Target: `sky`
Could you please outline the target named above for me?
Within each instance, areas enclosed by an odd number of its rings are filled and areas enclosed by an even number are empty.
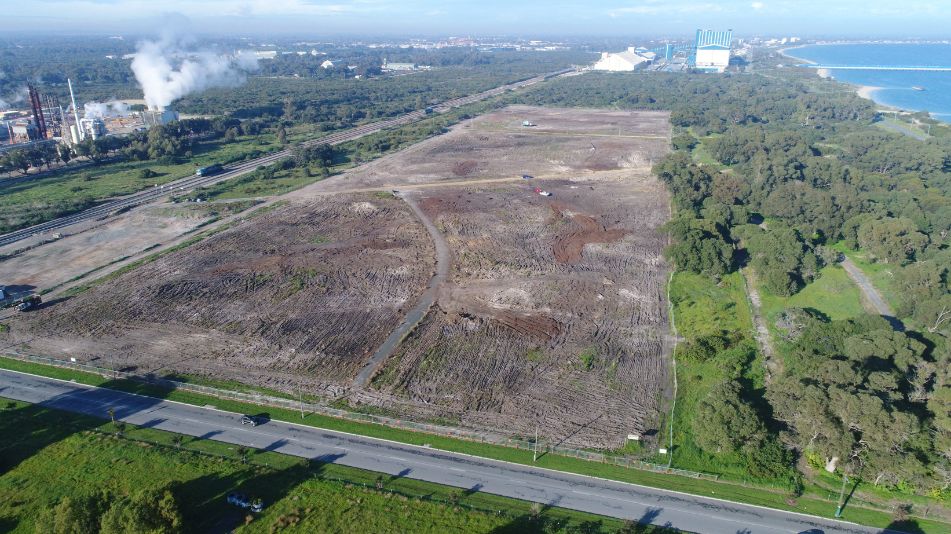
[[[130,33],[154,30],[157,20],[170,13],[186,15],[203,33],[220,34],[377,35],[493,35],[538,36],[572,35],[587,36],[688,36],[697,28],[734,29],[738,35],[783,35],[809,37],[852,37],[951,38],[951,0],[639,0],[477,0],[117,0],[0,0],[4,30],[18,33],[38,27],[45,31],[80,33]]]

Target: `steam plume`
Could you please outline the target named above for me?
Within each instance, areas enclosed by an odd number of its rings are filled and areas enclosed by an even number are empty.
[[[158,40],[140,42],[131,66],[137,80],[142,88],[147,106],[153,110],[162,110],[176,100],[188,94],[201,91],[212,87],[236,87],[245,81],[246,73],[257,68],[257,58],[251,54],[222,55],[209,50],[187,50],[187,38],[168,34]]]
[[[24,86],[18,89],[13,95],[5,97],[6,99],[0,97],[0,110],[3,110],[11,108],[13,104],[21,102],[25,100],[28,94],[28,89]]]
[[[89,119],[96,118],[101,119],[111,117],[121,117],[129,115],[130,108],[126,103],[119,101],[110,101],[105,103],[99,102],[89,102],[84,104],[84,117]]]

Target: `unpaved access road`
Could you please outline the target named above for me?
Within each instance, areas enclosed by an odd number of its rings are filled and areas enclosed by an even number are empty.
[[[846,257],[841,263],[843,267],[862,292],[865,298],[878,314],[888,317],[894,317],[893,312],[861,269],[856,266],[852,260]]]
[[[366,387],[374,375],[407,335],[414,329],[425,316],[435,301],[439,289],[448,277],[451,254],[448,246],[443,236],[428,217],[418,206],[411,194],[400,195],[426,229],[433,241],[436,253],[436,271],[426,289],[398,327],[392,331],[358,374],[354,382],[357,387]]]

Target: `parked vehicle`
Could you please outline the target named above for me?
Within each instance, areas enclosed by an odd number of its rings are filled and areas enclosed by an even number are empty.
[[[17,310],[21,312],[29,311],[37,307],[41,304],[42,300],[39,295],[31,295],[21,299],[17,305]]]

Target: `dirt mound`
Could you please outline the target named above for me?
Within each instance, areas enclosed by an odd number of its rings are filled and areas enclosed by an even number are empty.
[[[568,218],[571,222],[570,227],[556,236],[552,248],[556,261],[560,263],[575,263],[581,260],[584,246],[590,243],[612,243],[626,236],[627,230],[617,228],[608,230],[604,225],[599,223],[594,217],[578,213],[573,213]],[[565,218],[564,207],[556,203],[552,203],[551,208],[557,218]]]

